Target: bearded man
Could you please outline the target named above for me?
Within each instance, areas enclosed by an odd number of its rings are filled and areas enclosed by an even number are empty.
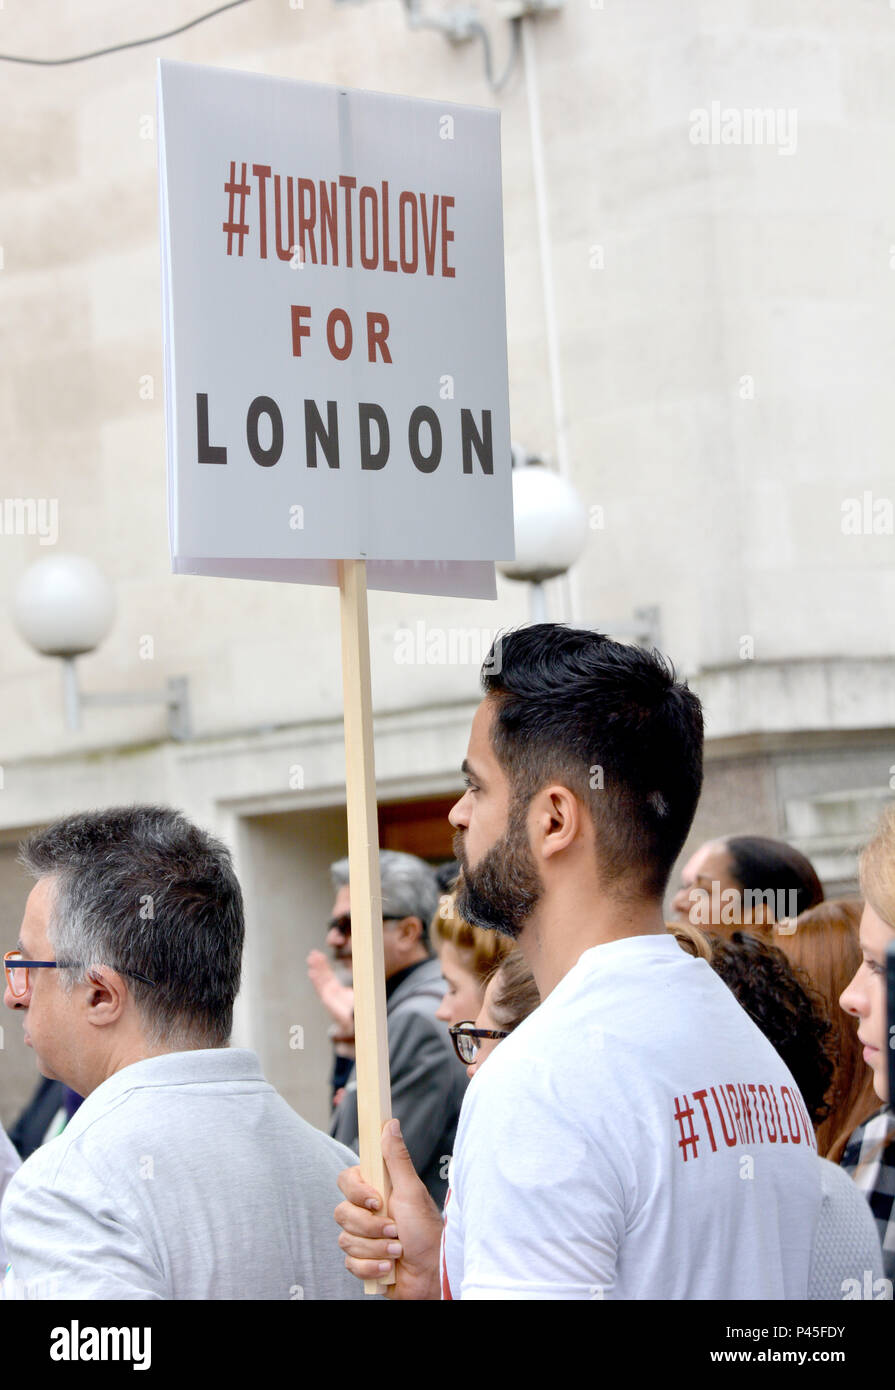
[[[399,1136],[387,1125],[383,1147],[394,1187],[386,1214],[373,1214],[378,1198],[353,1169],[339,1176],[347,1201],[336,1210],[347,1267],[357,1276],[376,1277],[397,1254],[391,1297],[507,1299],[796,1299],[841,1296],[840,1279],[859,1259],[881,1269],[878,1239],[852,1185],[837,1167],[820,1159],[804,1102],[788,1069],[706,960],[685,953],[665,927],[662,896],[693,819],[702,781],[703,722],[700,702],[659,655],[614,642],[594,631],[541,623],[507,635],[482,669],[485,697],[475,713],[464,768],[467,789],[450,813],[462,875],[456,910],[466,920],[516,940],[536,980],[542,1003],[490,1052],[468,1086],[460,1117],[443,1225],[414,1178]]]

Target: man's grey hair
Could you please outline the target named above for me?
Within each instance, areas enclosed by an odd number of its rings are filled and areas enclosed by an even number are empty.
[[[435,870],[419,857],[398,851],[380,850],[379,855],[383,918],[418,917],[422,923],[421,943],[429,950],[428,927],[438,908],[440,893]],[[338,888],[349,885],[349,858],[343,858],[330,866],[334,886]]]
[[[30,836],[20,847],[19,860],[32,877],[52,880],[54,888],[47,932],[57,960],[73,963],[58,971],[61,986],[69,992],[100,965],[121,973],[141,1017],[148,1045],[174,1050],[226,1046],[232,1029],[233,1004],[239,988],[244,931],[243,898],[227,847],[169,807],[130,806],[69,816]]]

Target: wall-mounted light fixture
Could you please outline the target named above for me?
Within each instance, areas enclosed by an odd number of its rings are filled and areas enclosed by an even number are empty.
[[[169,736],[182,741],[190,736],[188,681],[185,677],[170,678],[164,691],[85,693],[79,689],[75,659],[96,649],[110,631],[115,611],[115,599],[111,586],[97,565],[85,556],[56,555],[33,564],[22,575],[13,593],[12,616],[19,633],[39,654],[59,658],[63,664],[63,683],[67,727],[74,732],[80,728],[82,707],[163,704],[167,706]]]

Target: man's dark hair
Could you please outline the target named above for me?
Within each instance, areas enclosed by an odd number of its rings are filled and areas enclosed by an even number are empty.
[[[837,1060],[834,1028],[827,1015],[825,1001],[812,986],[807,975],[792,965],[783,951],[753,933],[736,930],[729,939],[717,934],[708,934],[712,947],[711,965],[773,1046],[791,1072],[803,1096],[812,1122],[817,1125],[829,1114],[830,1106],[825,1100],[833,1079]]]
[[[801,852],[785,842],[760,836],[734,836],[726,838],[723,842],[731,861],[731,873],[742,889],[774,894],[774,902],[778,893],[795,893],[795,900],[787,915],[793,917],[824,901],[824,892],[818,876],[809,860]]]
[[[231,1033],[233,1005],[239,987],[244,931],[243,898],[227,847],[174,810],[159,807],[131,806],[69,816],[30,836],[21,846],[19,860],[35,878],[52,877],[56,883],[47,931],[58,959],[78,962],[78,967],[58,970],[62,986],[70,990],[92,967],[104,965],[122,973],[143,1021],[149,1043],[171,1049],[226,1046]],[[133,972],[155,982],[152,986],[133,977]]]
[[[526,807],[533,795],[551,781],[562,781],[590,811],[595,828],[600,873],[604,882],[627,896],[662,898],[670,873],[692,823],[702,783],[703,718],[699,700],[658,652],[618,643],[597,632],[547,623],[533,625],[499,636],[481,671],[484,692],[496,702],[492,738],[495,756],[508,777],[514,800]]]

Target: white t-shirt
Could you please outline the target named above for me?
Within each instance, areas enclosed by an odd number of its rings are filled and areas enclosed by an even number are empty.
[[[540,1006],[484,1063],[466,1092],[456,1141],[442,1247],[442,1290],[444,1297],[541,1299],[805,1299],[822,1192],[814,1131],[796,1083],[777,1053],[708,964],[685,953],[670,934],[625,938],[589,949]]]

